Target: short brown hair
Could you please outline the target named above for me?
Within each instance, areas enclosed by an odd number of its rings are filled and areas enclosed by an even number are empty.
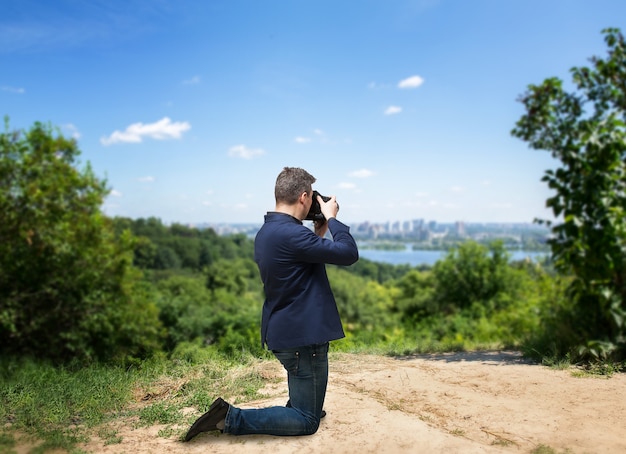
[[[276,179],[275,190],[275,196],[276,202],[291,204],[295,203],[300,195],[304,192],[310,193],[312,190],[312,185],[316,180],[316,178],[302,168],[290,167],[284,167]]]

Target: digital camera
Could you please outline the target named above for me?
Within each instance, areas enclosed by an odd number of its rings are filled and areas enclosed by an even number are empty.
[[[306,220],[318,221],[319,220],[325,220],[325,218],[321,211],[321,208],[317,198],[318,195],[322,197],[323,201],[326,202],[331,199],[330,197],[324,196],[317,191],[313,190],[312,197],[312,204],[310,210],[305,219]]]

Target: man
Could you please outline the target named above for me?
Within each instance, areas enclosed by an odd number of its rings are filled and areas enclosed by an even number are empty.
[[[312,184],[317,180],[304,169],[285,167],[277,177],[275,187],[275,211],[266,213],[264,224],[255,238],[255,260],[258,265],[266,297],[263,308],[261,332],[261,343],[273,352],[288,373],[289,400],[286,405],[259,409],[239,409],[218,398],[204,415],[195,422],[185,437],[186,442],[201,432],[216,430],[235,435],[252,434],[266,434],[288,436],[314,434],[319,427],[328,381],[328,353],[329,341],[344,338],[344,333],[334,297],[326,274],[325,263],[348,266],[358,261],[358,249],[348,227],[336,219],[339,208],[334,195],[326,201],[316,194],[323,219],[314,221],[314,232],[302,223],[311,209],[314,195]],[[329,230],[333,240],[324,237]]]

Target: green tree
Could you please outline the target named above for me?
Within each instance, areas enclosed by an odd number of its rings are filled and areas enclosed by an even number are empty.
[[[180,268],[181,264],[181,260],[175,251],[171,247],[165,246],[159,246],[156,250],[154,259],[152,263],[152,267],[156,269],[164,270],[171,269],[175,269]],[[135,251],[135,256],[137,256],[138,251]]]
[[[434,289],[434,281],[432,273],[428,271],[419,271],[415,269],[408,272],[396,282],[399,294],[395,301],[395,309],[402,315],[402,319],[409,325],[413,325],[426,316],[437,314],[439,311],[439,305],[437,300],[433,297]]]
[[[70,358],[91,359],[124,359],[144,355],[158,347],[159,325],[156,308],[150,301],[150,290],[141,284],[140,277],[132,267],[133,240],[127,233],[117,237],[110,221],[99,210],[108,191],[105,181],[98,179],[88,164],[83,171],[74,167],[80,152],[75,141],[67,139],[38,122],[28,131],[10,132],[7,118],[5,132],[0,135],[0,354],[29,354],[62,361]]]
[[[188,271],[201,271],[207,266],[221,259],[253,258],[253,240],[241,234],[220,237],[211,229],[199,229],[179,224],[174,224],[170,227],[164,226],[158,218],[141,219],[115,218],[114,223],[118,235],[127,229],[141,240],[136,242],[135,253],[135,265],[143,269],[171,270],[178,269],[184,269]]]
[[[329,266],[327,270],[329,279],[342,321],[348,331],[356,331],[375,328],[385,330],[396,324],[397,320],[391,312],[393,304],[391,292],[385,287],[374,280],[365,278],[349,272],[346,267]]]
[[[473,303],[479,303],[484,306],[488,304],[496,308],[501,301],[496,298],[500,294],[507,291],[510,286],[511,269],[508,264],[509,255],[501,242],[494,242],[488,247],[472,241],[462,243],[449,251],[446,257],[435,264],[432,271],[435,285],[434,295],[439,311],[448,312],[470,307]]]
[[[553,237],[550,244],[556,268],[562,273],[574,275],[570,296],[577,302],[568,315],[575,323],[571,338],[566,344],[573,354],[603,358],[623,356],[626,350],[626,122],[626,47],[623,36],[617,28],[603,29],[608,50],[607,58],[592,57],[590,67],[575,67],[571,69],[573,88],[567,92],[559,78],[549,78],[539,85],[530,85],[520,99],[526,110],[511,134],[527,142],[531,148],[547,150],[561,163],[557,170],[547,170],[543,179],[555,193],[546,203],[552,210],[557,222],[543,221],[552,227]]]

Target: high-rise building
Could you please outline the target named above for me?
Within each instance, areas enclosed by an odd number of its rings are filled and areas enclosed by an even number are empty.
[[[461,221],[457,221],[455,224],[455,232],[457,236],[461,237],[465,237],[466,235],[465,223]]]

